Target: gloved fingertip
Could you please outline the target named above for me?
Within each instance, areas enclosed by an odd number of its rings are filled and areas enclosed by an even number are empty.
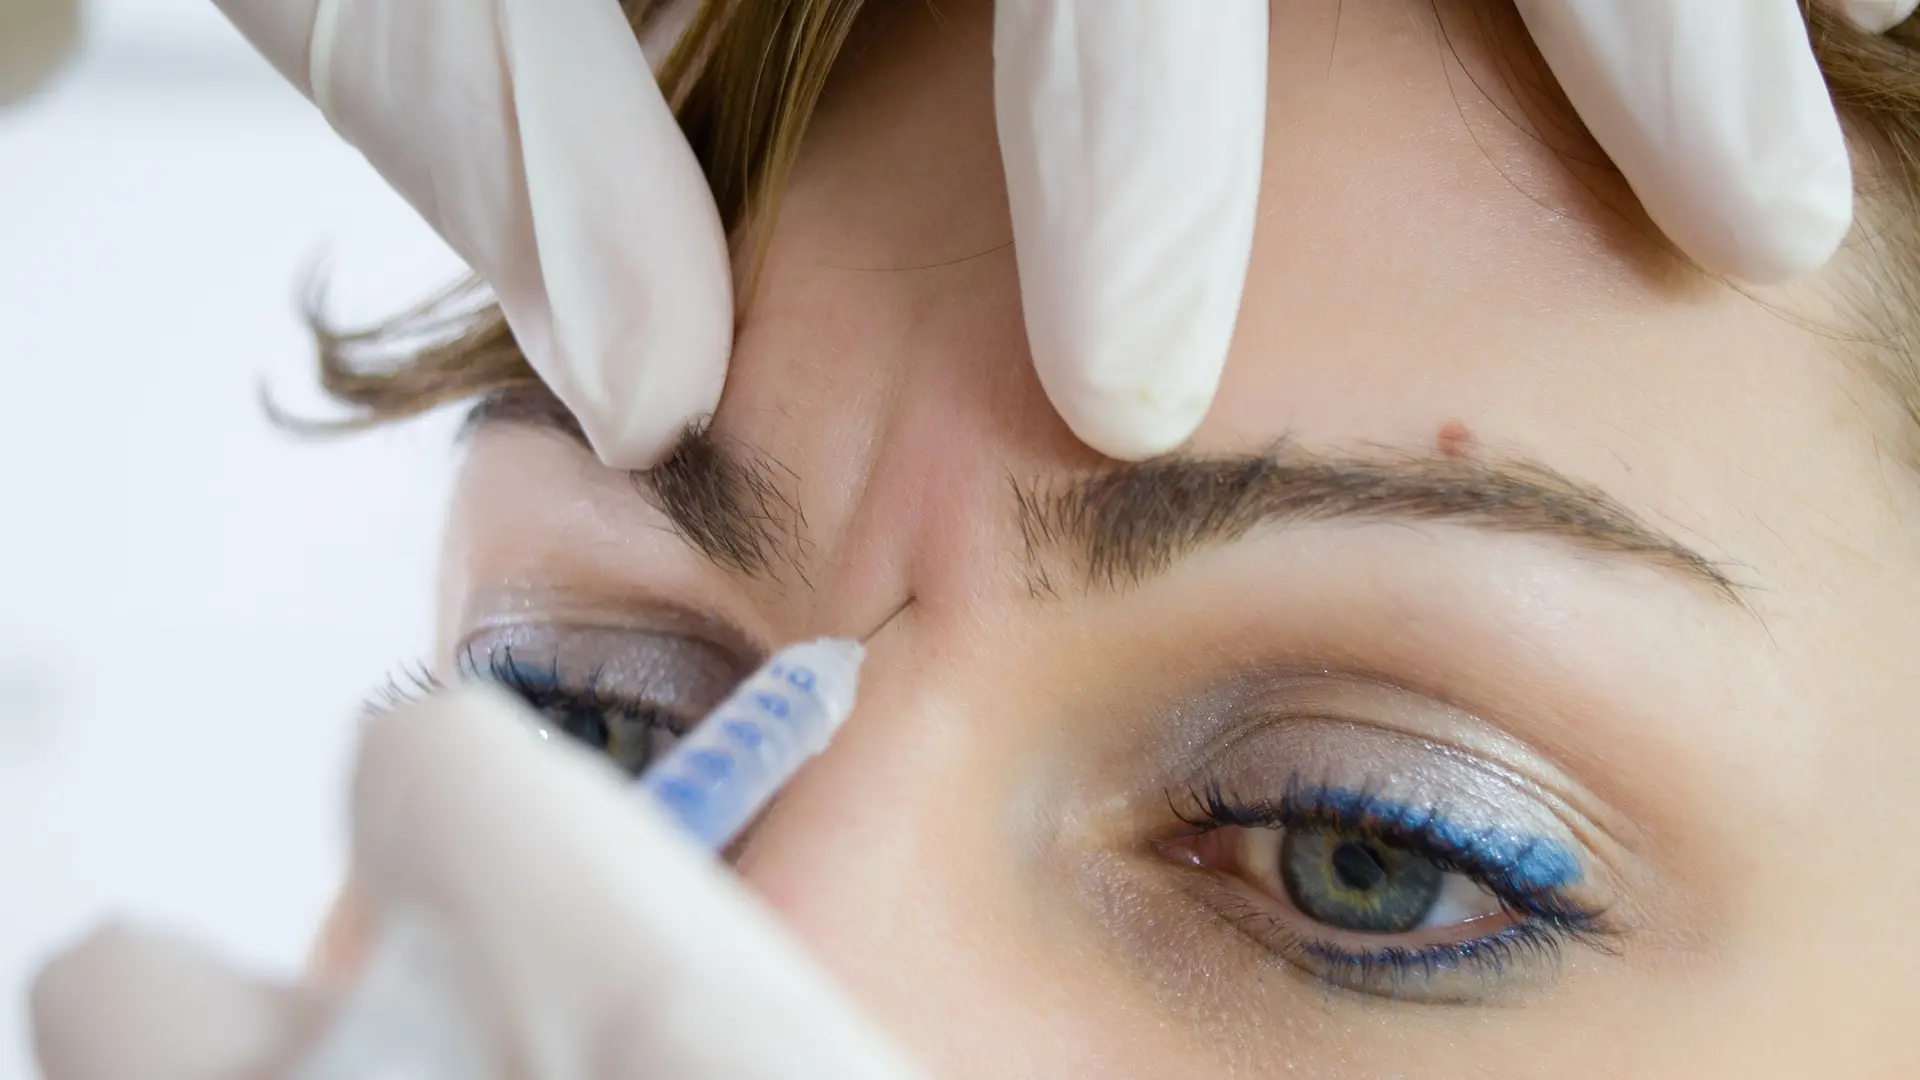
[[[704,429],[711,421],[711,413],[699,413],[689,416],[675,412],[655,414],[648,410],[636,408],[623,411],[611,410],[595,414],[591,421],[583,417],[582,426],[590,444],[603,464],[611,468],[633,471],[650,469],[665,461],[694,432]]]
[[[399,838],[391,824],[418,814],[418,801],[438,788],[437,777],[448,772],[492,768],[502,759],[514,763],[543,755],[550,737],[539,724],[535,715],[507,691],[489,685],[464,685],[373,717],[362,729],[356,755],[350,801],[357,856],[379,863],[392,859],[391,846]]]
[[[705,427],[717,406],[729,361],[731,316],[710,314],[691,320],[684,310],[669,317],[683,321],[681,327],[654,322],[644,326],[623,325],[623,319],[602,314],[603,303],[574,303],[558,316],[544,293],[499,290],[500,303],[528,363],[576,421],[590,448],[607,467],[634,471],[651,468],[667,458],[690,431]],[[711,305],[726,309],[730,301],[721,296]],[[636,291],[647,291],[644,282],[633,282]],[[575,290],[576,302],[586,290]]]
[[[1854,186],[1851,159],[1837,126],[1828,131],[1808,131],[1798,155],[1776,154],[1775,167],[1724,177],[1720,185],[1636,181],[1650,216],[1687,255],[1705,269],[1754,284],[1779,284],[1819,272],[1832,259],[1851,230],[1854,214]],[[1629,170],[1629,177],[1644,177],[1654,169]]]
[[[1884,33],[1909,18],[1920,5],[1920,0],[1816,0],[1822,5],[1842,15],[1859,28],[1869,33]]]
[[[1852,173],[1845,137],[1796,0],[1528,0],[1519,9],[1537,45],[1587,126],[1627,179],[1649,216],[1676,245],[1706,269],[1759,283],[1776,282],[1813,272],[1825,263],[1844,240],[1852,221]]]
[[[1191,438],[1204,418],[1211,401],[1211,394],[1163,394],[1150,385],[1092,385],[1076,378],[1063,387],[1048,386],[1050,400],[1077,438],[1105,456],[1126,461],[1142,460],[1170,452]]]
[[[1854,203],[1851,165],[1843,153],[1837,161],[1829,160],[1825,176],[1811,176],[1782,190],[1776,200],[1755,199],[1743,221],[1729,211],[1719,237],[1702,237],[1690,245],[1682,244],[1702,265],[1745,281],[1762,285],[1782,283],[1816,273],[1828,263],[1843,244],[1852,227]],[[1724,248],[1715,246],[1714,240],[1724,240]]]
[[[556,872],[538,868],[562,865],[575,848],[623,848],[640,859],[651,844],[690,847],[627,788],[624,775],[607,759],[550,726],[512,694],[490,686],[468,686],[442,693],[371,720],[363,732],[355,766],[350,808],[355,880],[376,912],[397,903],[419,903],[468,923],[490,919],[508,909],[525,911],[569,903],[567,896],[546,894]],[[498,881],[501,866],[517,866],[537,880]]]
[[[915,1075],[749,893],[602,758],[558,736],[543,745],[530,714],[500,692],[476,688],[444,694],[372,721],[363,739],[354,797],[354,871],[379,925],[360,989],[347,997],[350,1016],[421,1015],[456,1038],[432,1037],[428,1045],[466,1056],[478,1045],[467,1033],[489,1032],[520,1075],[575,1076],[590,1062],[593,1076],[791,1076],[791,1062],[806,1062],[808,1076],[896,1078]],[[342,1066],[371,1057],[376,1025],[343,1025],[320,1044],[319,1076],[367,1076]],[[755,1017],[755,1038],[731,1039],[727,1033],[743,1014]],[[402,963],[412,949],[425,963]]]
[[[247,978],[206,951],[171,935],[116,924],[98,929],[44,967],[29,990],[29,1007],[33,1044],[47,1080],[199,1080],[266,1075],[270,1065],[286,1060],[316,1027],[321,1007],[296,991]]]
[[[1167,452],[1191,437],[1210,407],[1235,326],[1250,260],[1264,164],[1269,26],[1266,0],[1221,0],[1191,5],[1152,0],[1009,0],[995,6],[995,102],[1024,312],[1034,363],[1048,396],[1077,437],[1105,455],[1133,461]]]
[[[645,468],[667,456],[690,421],[717,408],[735,333],[729,240],[705,174],[616,5],[594,0],[499,0],[501,40],[513,74],[512,98],[520,141],[537,277],[504,285],[498,267],[480,267],[494,281],[516,333],[546,338],[546,349],[529,351],[529,360],[573,412],[602,462],[618,468]]]

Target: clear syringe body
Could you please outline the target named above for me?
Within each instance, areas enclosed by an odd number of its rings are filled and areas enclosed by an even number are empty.
[[[820,752],[852,711],[864,649],[855,641],[823,638],[782,649],[745,680],[723,702],[635,781],[635,787],[657,803],[696,841],[716,851],[725,848],[811,756]],[[427,1080],[502,1080],[498,1063],[484,1052],[492,1025],[476,1011],[459,951],[433,921],[402,912],[388,914],[363,971],[328,1031],[291,1074],[293,1080],[363,1080],[372,1076]]]
[[[821,751],[852,710],[864,649],[857,641],[821,638],[782,649],[739,685],[724,702],[647,769],[636,782],[698,842],[718,851],[732,840],[809,758]]]

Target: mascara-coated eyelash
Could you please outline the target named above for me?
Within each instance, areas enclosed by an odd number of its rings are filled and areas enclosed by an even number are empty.
[[[540,666],[516,658],[510,645],[489,649],[483,662],[470,647],[462,653],[458,665],[462,681],[488,682],[510,691],[569,737],[605,755],[631,774],[639,773],[682,733],[690,721],[659,705],[606,691],[598,668],[577,685],[569,685],[560,674],[557,659]],[[365,704],[370,713],[384,712],[444,688],[445,683],[423,665],[408,665],[390,676],[386,686]]]
[[[1422,861],[1441,873],[1462,876],[1490,896],[1505,917],[1500,928],[1462,939],[1410,943],[1382,934],[1344,933],[1304,912],[1298,902],[1274,896],[1270,905],[1236,894],[1219,902],[1220,913],[1249,937],[1306,967],[1328,985],[1390,996],[1416,994],[1450,972],[1493,977],[1524,966],[1552,966],[1568,942],[1583,943],[1609,953],[1612,930],[1604,924],[1604,912],[1572,895],[1582,876],[1579,861],[1558,842],[1495,829],[1468,829],[1450,822],[1439,808],[1408,806],[1367,791],[1305,784],[1295,777],[1279,800],[1241,800],[1212,783],[1189,792],[1188,809],[1174,808],[1192,840],[1223,829],[1319,831],[1357,838]],[[1290,912],[1276,910],[1284,902],[1296,909]]]
[[[387,675],[384,684],[363,700],[361,710],[364,717],[373,717],[399,708],[445,689],[445,682],[424,662],[416,661],[398,666]]]
[[[557,663],[536,666],[515,659],[510,645],[490,650],[483,663],[470,647],[462,653],[458,665],[461,681],[493,683],[511,691],[537,710],[560,707],[581,711],[594,709],[621,710],[632,713],[665,714],[666,710],[605,693],[597,670],[578,687],[568,687],[559,675]],[[398,667],[387,676],[385,684],[363,702],[364,711],[371,714],[389,711],[446,689],[447,683],[423,662],[415,662]]]

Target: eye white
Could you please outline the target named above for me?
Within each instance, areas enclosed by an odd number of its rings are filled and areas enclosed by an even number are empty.
[[[1432,909],[1415,930],[1421,931],[1450,928],[1496,915],[1503,910],[1502,904],[1492,892],[1464,873],[1448,873],[1443,876],[1440,892]],[[1241,834],[1235,856],[1236,862],[1249,877],[1280,898],[1285,896],[1279,865],[1285,829],[1246,829]]]
[[[1427,930],[1448,928],[1496,915],[1503,910],[1501,902],[1492,892],[1465,874],[1449,873],[1443,876],[1440,892],[1431,910],[1416,929]]]

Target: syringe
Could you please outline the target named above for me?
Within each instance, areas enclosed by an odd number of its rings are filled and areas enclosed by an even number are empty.
[[[696,841],[715,850],[723,849],[764,807],[810,757],[820,752],[852,711],[864,647],[847,639],[819,639],[782,649],[737,687],[720,706],[642,774],[636,785],[657,800]]]
[[[636,789],[657,802],[698,842],[716,851],[725,847],[814,754],[820,752],[852,711],[864,649],[860,642],[823,638],[780,650],[634,782]],[[468,995],[457,951],[432,923],[404,912],[388,916],[365,967],[328,1031],[293,1072],[291,1080],[360,1080],[371,1076],[444,1080],[500,1080],[496,1065],[483,1051],[489,1026],[479,1018]]]

